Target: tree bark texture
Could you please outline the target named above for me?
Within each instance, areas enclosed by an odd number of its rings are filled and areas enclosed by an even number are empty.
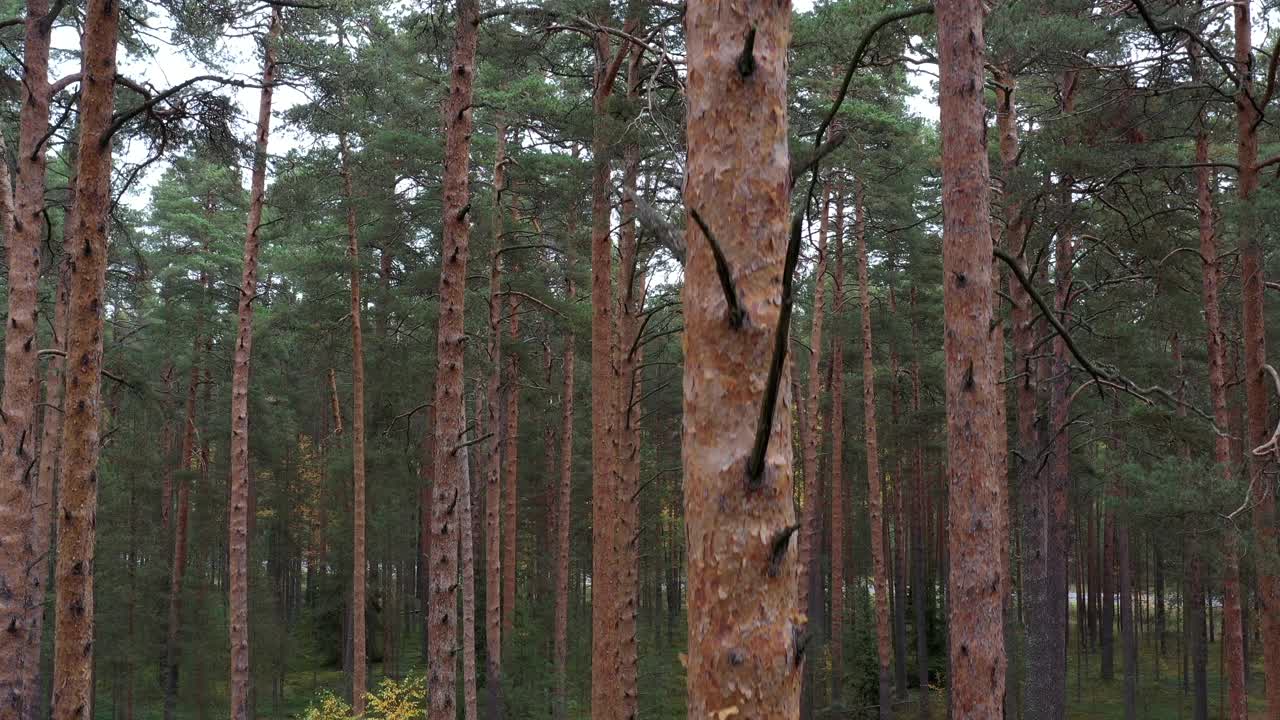
[[[791,422],[793,404],[787,370],[778,384],[779,404],[768,423],[769,443],[758,483],[747,477],[768,368],[779,330],[781,274],[787,245],[789,165],[786,100],[786,54],[790,41],[790,3],[731,4],[717,0],[690,1],[684,18],[689,64],[687,102],[688,171],[685,189],[686,207],[699,212],[720,243],[745,320],[735,328],[714,265],[711,243],[694,222],[688,222],[686,279],[683,294],[685,319],[683,459],[689,578],[688,717],[735,717],[743,720],[795,718],[798,712],[805,630],[797,602],[800,564],[793,536],[798,527],[793,508]]]

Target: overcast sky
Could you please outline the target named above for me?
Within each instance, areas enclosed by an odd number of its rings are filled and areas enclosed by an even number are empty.
[[[154,54],[143,56],[121,50],[118,65],[119,72],[133,80],[150,85],[160,91],[198,75],[211,74],[209,67],[195,63],[182,52],[167,42],[160,42],[156,38],[168,38],[167,18],[158,15],[152,22],[153,37],[147,42],[154,47]],[[272,129],[270,151],[275,156],[317,141],[292,129],[282,127],[278,119],[281,112],[308,100],[297,88],[281,86],[276,89],[273,100],[275,119]],[[252,82],[260,81],[261,59],[256,42],[250,38],[227,38],[223,47],[232,59],[221,73]],[[938,114],[931,76],[909,69],[909,80],[920,92],[907,99],[908,108],[914,114],[936,122]],[[242,137],[251,137],[253,129],[251,125],[256,119],[260,91],[254,87],[232,90],[240,111],[238,131]],[[163,170],[157,166],[151,168],[126,197],[126,204],[142,209],[149,202],[151,190]],[[61,26],[54,31],[53,44],[54,49],[75,50],[80,42],[75,28]],[[77,72],[80,68],[64,61],[50,69],[54,78]],[[136,144],[123,150],[127,161],[137,162],[143,159],[145,149]],[[805,12],[813,6],[812,0],[795,0],[796,11]],[[262,12],[264,28],[268,16]],[[247,179],[247,167],[242,175]]]

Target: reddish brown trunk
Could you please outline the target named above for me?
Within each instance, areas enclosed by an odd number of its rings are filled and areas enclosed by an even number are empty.
[[[94,553],[97,495],[97,466],[100,448],[101,388],[105,279],[107,263],[107,215],[110,209],[111,151],[111,126],[120,4],[109,0],[90,0],[85,13],[77,180],[74,194],[75,244],[69,262],[67,353],[69,357],[63,427],[62,470],[59,493],[53,693],[52,717],[58,720],[88,718],[92,715],[94,615]],[[6,445],[6,455],[18,452],[22,448]]]
[[[461,486],[458,497],[458,522],[460,530],[459,545],[459,562],[461,567],[462,605],[461,624],[456,642],[461,644],[463,675],[464,720],[478,720],[477,693],[477,678],[475,642],[475,562],[474,558],[470,452],[470,446],[458,451],[462,458]]]
[[[591,277],[592,498],[592,539],[593,557],[591,597],[592,611],[592,717],[598,720],[609,718],[630,718],[634,713],[635,693],[628,697],[620,671],[620,586],[622,579],[618,496],[617,377],[613,366],[614,348],[612,257],[610,190],[610,132],[607,106],[618,72],[630,49],[625,44],[614,53],[610,36],[602,31],[594,36],[595,63],[593,92]]]
[[[560,472],[558,486],[555,590],[554,645],[555,688],[554,717],[558,720],[564,720],[567,716],[567,641],[569,577],[570,530],[572,524],[571,503],[573,439],[575,338],[572,332],[565,337],[562,397],[562,421],[560,459]],[[574,296],[572,278],[567,280],[567,300],[571,302]]]
[[[430,642],[430,591],[430,560],[432,556],[431,531],[433,508],[434,473],[436,413],[435,405],[431,404],[428,410],[428,426],[421,443],[421,457],[419,471],[420,488],[419,528],[420,578],[419,576],[420,607],[423,625],[423,657],[429,656]]]
[[[618,521],[615,529],[618,556],[617,615],[616,622],[617,668],[625,705],[620,711],[622,718],[634,718],[638,711],[638,671],[637,622],[639,611],[639,554],[640,430],[643,350],[639,338],[646,292],[646,277],[636,231],[634,202],[640,159],[640,148],[629,142],[623,150],[623,196],[621,208],[619,284],[615,312],[615,353],[617,428],[617,487],[614,498]],[[642,75],[639,65],[641,55],[638,48],[628,46],[627,93],[632,102],[637,102]]]
[[[0,717],[27,717],[39,706],[38,676],[49,538],[49,506],[52,500],[53,473],[30,473],[36,458],[36,408],[39,397],[39,372],[36,342],[38,307],[37,294],[44,229],[46,155],[49,108],[48,66],[52,23],[48,0],[28,0],[22,77],[16,187],[11,185],[8,167],[0,168],[4,234],[7,247],[8,321],[5,330],[3,390],[0,399],[0,577],[0,607],[0,627],[5,627],[6,637],[0,644]]]
[[[466,427],[463,397],[465,332],[464,325],[465,279],[469,245],[469,153],[472,128],[472,96],[478,38],[479,10],[477,0],[458,0],[449,94],[443,109],[443,123],[446,128],[443,194],[444,229],[440,286],[440,314],[437,339],[438,366],[435,386],[436,424],[435,463],[436,473],[433,491],[432,556],[430,560],[430,602],[433,616],[428,662],[428,720],[453,720],[456,716],[455,657],[457,630],[458,536],[457,509],[464,467],[456,449]]]
[[[698,211],[721,245],[746,320],[735,328],[716,272],[710,241],[691,220],[686,235],[683,431],[684,491],[688,557],[688,714],[690,718],[727,717],[733,708],[744,718],[795,718],[799,709],[804,630],[797,606],[800,563],[792,536],[796,530],[792,485],[791,396],[789,370],[778,376],[778,410],[761,423],[769,441],[765,458],[750,460],[766,384],[762,369],[770,366],[775,344],[785,349],[787,329],[779,326],[789,203],[786,95],[786,54],[790,41],[790,3],[731,4],[717,0],[690,1],[684,16],[688,53],[686,207]],[[746,44],[751,63],[739,60]]]
[[[489,353],[491,362],[490,376],[487,389],[486,425],[495,435],[491,443],[485,479],[486,617],[487,697],[489,718],[500,717],[503,625],[502,600],[502,551],[500,517],[502,510],[502,461],[504,428],[500,427],[499,409],[503,367],[502,357],[501,322],[502,305],[500,300],[502,232],[503,226],[502,195],[506,188],[506,127],[501,124],[497,127],[494,172],[495,195],[493,213],[494,234],[490,259],[490,292],[488,308]]]
[[[508,642],[513,635],[516,599],[517,540],[519,532],[517,514],[519,402],[520,397],[517,353],[519,330],[518,301],[514,296],[508,299],[510,315],[508,325],[512,345],[505,358],[506,364],[504,390],[505,428],[502,433],[504,447],[502,470],[503,485],[502,556],[502,638]]]
[[[843,469],[845,428],[844,341],[837,331],[832,337],[830,392],[831,402],[831,456],[829,460],[830,475],[831,515],[830,521],[831,607],[832,696],[836,700],[840,699],[844,681],[844,649],[843,644],[846,603],[845,549],[846,545],[845,516],[845,503]],[[843,307],[844,276],[843,234],[836,234],[834,246],[833,314],[839,321]],[[812,435],[817,437],[816,422],[811,419]],[[817,415],[819,407],[815,399],[811,412]],[[820,588],[820,578],[814,578],[814,589]],[[816,447],[817,439],[811,436],[808,443]],[[820,598],[814,598],[811,606],[820,605]],[[820,555],[820,548],[814,547],[814,555]],[[819,526],[818,535],[820,545],[821,530]]]
[[[915,518],[912,529],[914,615],[916,626],[916,642],[917,668],[920,691],[920,717],[925,720],[930,717],[929,659],[927,605],[927,597],[933,592],[926,579],[926,528],[929,522],[928,503],[924,475],[923,442],[918,436],[914,443],[914,504]],[[912,285],[910,299],[912,322],[913,363],[912,372],[912,409],[917,415],[921,409],[921,374],[920,359],[922,348],[920,342],[917,308],[917,289]]]
[[[179,459],[177,466],[178,496],[169,592],[166,645],[164,704],[164,719],[171,720],[176,714],[179,671],[178,661],[181,626],[181,598],[186,564],[189,504],[191,476],[200,466],[195,446],[196,428],[197,388],[201,375],[199,363],[193,362],[189,374]],[[204,343],[198,333],[193,342],[193,359],[198,357]]]
[[[855,202],[855,233],[859,247],[859,262],[858,269],[861,311],[864,429],[867,459],[868,497],[871,547],[874,571],[874,585],[879,671],[879,716],[883,720],[891,717],[892,701],[890,694],[890,666],[892,635],[889,601],[890,588],[887,551],[884,541],[884,496],[879,464],[876,413],[875,370],[871,329],[870,297],[863,203],[863,186],[859,180]]]
[[[1196,199],[1202,267],[1202,298],[1206,327],[1206,343],[1210,397],[1215,425],[1224,432],[1215,435],[1213,457],[1228,484],[1233,480],[1230,439],[1226,433],[1231,424],[1227,398],[1225,336],[1222,327],[1220,293],[1222,274],[1218,256],[1212,189],[1212,170],[1209,166],[1209,138],[1202,113],[1197,115],[1196,156]],[[1239,575],[1239,541],[1228,528],[1229,536],[1223,546],[1224,622],[1224,665],[1229,698],[1227,717],[1231,720],[1241,720],[1247,716],[1247,697],[1241,616]],[[1189,45],[1194,75],[1199,76],[1199,48],[1194,43]],[[1181,372],[1181,352],[1174,335],[1174,349]],[[1196,552],[1195,544],[1190,544],[1189,551]]]
[[[1236,99],[1238,131],[1237,140],[1238,192],[1242,208],[1239,223],[1241,258],[1244,365],[1244,381],[1247,404],[1245,436],[1247,448],[1257,448],[1267,443],[1271,430],[1268,425],[1269,383],[1265,370],[1266,360],[1264,302],[1264,268],[1257,213],[1252,197],[1258,186],[1258,113],[1253,96],[1250,0],[1234,2],[1235,26],[1235,70],[1241,83]],[[1280,715],[1280,579],[1267,563],[1261,563],[1256,574],[1261,613],[1267,707],[1271,718]],[[1258,455],[1250,453],[1248,465],[1253,507],[1253,521],[1259,539],[1261,556],[1268,557],[1275,553],[1276,542],[1274,493],[1269,491],[1264,471],[1274,457],[1270,454]]]
[[[263,78],[255,140],[255,150],[251,184],[251,196],[243,258],[243,271],[238,302],[238,329],[233,361],[231,411],[231,449],[229,538],[230,572],[229,608],[230,618],[230,692],[232,720],[249,720],[253,717],[250,661],[249,606],[248,602],[250,523],[252,499],[249,459],[249,389],[251,354],[253,335],[253,302],[257,293],[258,257],[260,245],[259,233],[265,201],[265,181],[273,88],[277,66],[277,45],[281,32],[282,19],[280,6],[274,6],[265,45]]]
[[[356,210],[347,137],[345,131],[338,136],[348,241],[347,253],[351,264],[350,277],[350,315],[352,334],[352,445],[353,467],[353,551],[352,584],[353,649],[352,710],[357,717],[365,712],[367,683],[366,625],[365,618],[366,594],[366,492],[364,402],[364,362],[362,332],[362,307],[360,276],[360,257]]]
[[[998,380],[989,341],[993,308],[987,159],[985,147],[983,5],[977,0],[958,0],[939,4],[936,12],[938,24],[944,227],[943,244],[944,309],[948,446],[948,616],[952,717],[957,720],[1001,718],[1003,711],[1005,656],[1001,622],[1003,569],[999,565],[1004,541],[998,456]]]
[[[819,616],[821,577],[820,564],[823,510],[821,506],[822,489],[818,469],[818,453],[822,426],[819,396],[822,382],[820,371],[825,303],[830,187],[825,185],[818,239],[816,268],[814,274],[814,295],[809,343],[810,352],[808,360],[808,387],[802,402],[801,428],[803,457],[802,467],[805,483],[803,526],[801,537],[802,582],[799,589],[800,605],[812,619]],[[839,694],[840,667],[836,655],[839,651],[833,643],[833,693]]]

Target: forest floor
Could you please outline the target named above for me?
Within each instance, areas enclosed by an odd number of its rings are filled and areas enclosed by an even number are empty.
[[[1176,633],[1170,631],[1165,653],[1158,666],[1156,647],[1144,638],[1139,648],[1138,713],[1139,720],[1179,720],[1191,718],[1192,698],[1190,688],[1184,689],[1182,681],[1182,655],[1176,641]],[[1068,673],[1068,719],[1073,720],[1122,720],[1124,716],[1124,686],[1122,660],[1117,636],[1114,678],[1107,681],[1101,680],[1101,656],[1097,651],[1085,655],[1082,674],[1076,646],[1072,645]],[[1208,649],[1207,681],[1209,701],[1209,718],[1222,718],[1226,697],[1226,688],[1220,672],[1221,645],[1215,642]],[[1262,685],[1263,674],[1259,652],[1251,652],[1249,680],[1249,704],[1250,718],[1263,718],[1265,707]]]

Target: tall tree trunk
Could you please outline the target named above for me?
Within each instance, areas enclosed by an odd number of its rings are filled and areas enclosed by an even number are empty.
[[[1056,336],[1053,341],[1050,435],[1047,441],[1051,452],[1047,503],[1047,543],[1048,611],[1046,627],[1052,672],[1052,689],[1047,720],[1060,720],[1065,716],[1066,696],[1066,668],[1068,569],[1070,549],[1070,516],[1069,505],[1070,465],[1070,405],[1069,398],[1072,375],[1068,349],[1064,338]],[[1061,323],[1068,327],[1071,320],[1068,309],[1072,299],[1072,269],[1074,262],[1074,224],[1071,195],[1073,179],[1070,174],[1064,174],[1060,183],[1067,215],[1065,226],[1057,235],[1055,246],[1055,301]],[[1078,76],[1075,70],[1063,71],[1061,82],[1061,112],[1067,117],[1074,113]]]
[[[39,484],[33,503],[31,538],[31,548],[39,560],[28,565],[28,587],[32,597],[27,603],[32,614],[26,657],[22,660],[23,682],[31,698],[26,704],[26,714],[14,716],[34,720],[42,716],[48,697],[41,692],[41,642],[45,621],[44,607],[52,557],[51,541],[54,513],[54,487],[58,472],[63,430],[64,358],[55,354],[50,357],[45,380],[45,407],[42,423],[39,468],[36,480]],[[69,288],[69,253],[71,246],[73,220],[69,206],[65,225],[63,259],[59,264],[51,345],[53,349],[66,351],[67,311]]]
[[[353,715],[359,716],[365,712],[367,687],[367,663],[365,618],[366,594],[366,491],[364,397],[364,361],[362,327],[361,269],[356,209],[346,131],[339,133],[339,145],[348,241],[347,250],[351,265],[350,276],[350,315],[352,334],[352,444],[353,470],[353,538],[352,593],[354,628],[352,704]]]
[[[574,391],[575,336],[569,331],[564,341],[560,464],[557,510],[556,568],[554,624],[554,649],[555,687],[554,714],[555,720],[564,720],[567,716],[567,641],[569,578],[570,532],[572,525],[571,493],[572,485]],[[566,275],[567,301],[572,302],[575,295],[570,267]]]
[[[1101,651],[1101,679],[1108,681],[1114,678],[1115,574],[1115,523],[1114,512],[1109,509],[1104,513],[1102,580],[1103,605],[1102,610],[1100,643]]]
[[[1043,472],[1040,457],[1043,442],[1038,403],[1040,367],[1036,360],[1036,313],[1030,294],[1020,283],[1011,283],[1009,291],[1013,300],[1012,331],[1015,354],[1017,422],[1020,463],[1022,555],[1021,579],[1026,631],[1025,690],[1022,694],[1022,714],[1032,718],[1046,717],[1051,710],[1051,658],[1046,625],[1049,588],[1047,584],[1046,525],[1047,474]],[[1004,246],[1016,258],[1025,274],[1028,269],[1026,243],[1030,219],[1023,206],[1020,190],[1011,184],[1017,170],[1020,151],[1016,100],[1017,78],[1004,63],[996,65],[993,74],[997,89],[997,122],[1003,186],[1005,230]]]
[[[443,111],[446,139],[443,197],[444,225],[440,287],[440,315],[437,339],[438,367],[435,386],[436,424],[435,461],[436,474],[433,493],[432,542],[433,556],[430,563],[431,607],[435,621],[431,628],[431,643],[428,661],[428,720],[454,720],[456,713],[455,660],[458,569],[457,503],[462,490],[462,459],[455,450],[466,425],[463,397],[465,332],[464,323],[465,279],[469,245],[469,153],[472,128],[472,102],[479,19],[478,0],[458,0],[450,87]]]
[[[1257,448],[1267,443],[1270,433],[1268,424],[1269,384],[1265,370],[1266,360],[1264,304],[1264,265],[1257,213],[1252,196],[1258,186],[1258,136],[1259,113],[1253,94],[1253,57],[1250,0],[1233,3],[1235,19],[1235,71],[1240,82],[1237,95],[1237,139],[1238,191],[1241,207],[1239,225],[1241,258],[1244,365],[1244,381],[1247,404],[1245,436],[1247,449]],[[1280,578],[1268,563],[1260,563],[1256,574],[1258,594],[1263,610],[1261,614],[1267,706],[1270,717],[1280,716]],[[1274,457],[1270,454],[1257,455],[1251,452],[1247,463],[1252,494],[1253,520],[1260,544],[1260,557],[1270,557],[1276,549],[1275,500],[1263,473]]]
[[[789,204],[786,105],[786,53],[790,39],[790,3],[729,4],[718,0],[693,0],[683,15],[688,48],[688,171],[685,189],[686,206],[699,214],[718,238],[745,320],[735,327],[715,267],[710,241],[693,221],[688,223],[684,300],[684,488],[689,574],[688,629],[688,715],[701,719],[737,707],[758,718],[791,718],[798,714],[804,631],[796,612],[800,563],[791,539],[796,529],[792,489],[791,386],[784,363],[778,364],[777,385],[768,389],[760,369],[782,360],[788,339],[789,297],[780,300],[778,291],[789,292],[791,278],[783,278]],[[778,410],[758,424],[768,444],[763,457],[752,453],[764,394],[778,392]]]
[[[927,604],[931,591],[926,578],[926,527],[929,522],[924,474],[923,441],[917,437],[914,443],[914,507],[915,519],[912,525],[913,578],[912,583],[916,632],[916,647],[917,667],[920,689],[919,710],[921,720],[929,720],[930,715],[929,660]],[[917,310],[917,291],[913,285],[910,296],[913,350],[912,385],[912,411],[918,415],[921,410],[921,373],[920,358],[922,351],[919,335],[919,326]]]
[[[638,668],[637,623],[639,599],[640,471],[640,430],[643,352],[638,334],[642,332],[642,317],[647,289],[643,255],[638,240],[634,206],[640,161],[640,147],[629,141],[623,150],[619,280],[614,318],[615,389],[617,445],[615,494],[618,565],[616,635],[619,679],[623,687],[621,717],[629,720],[638,714]],[[623,43],[627,59],[626,94],[631,102],[638,103],[640,84],[643,78],[639,64],[642,56],[638,47]]]
[[[874,573],[874,595],[877,635],[879,692],[878,690],[879,717],[883,720],[891,717],[890,672],[892,633],[889,603],[890,585],[885,543],[882,480],[880,476],[876,414],[875,371],[871,331],[870,297],[864,215],[863,186],[859,179],[855,197],[855,233],[859,247],[859,264],[858,268],[861,312],[864,426],[866,450],[870,536]]]
[[[420,490],[419,509],[419,577],[420,609],[423,628],[423,658],[429,657],[430,643],[430,560],[432,556],[431,535],[431,526],[433,514],[433,503],[435,443],[437,415],[435,406],[433,402],[428,409],[428,425],[421,442],[421,451],[419,471]]]
[[[1210,142],[1203,112],[1197,113],[1196,153],[1196,199],[1202,272],[1202,300],[1206,325],[1206,343],[1210,397],[1215,425],[1225,432],[1231,425],[1227,396],[1225,337],[1222,326],[1220,292],[1222,273],[1219,261],[1212,194],[1212,169],[1208,166]],[[1240,600],[1239,561],[1239,540],[1228,526],[1228,536],[1223,545],[1224,617],[1224,661],[1229,699],[1228,719],[1239,720],[1246,717],[1247,695]],[[1228,483],[1233,480],[1230,438],[1224,434],[1215,434],[1213,458]],[[1188,47],[1194,77],[1200,76],[1200,48],[1192,42]],[[1192,542],[1187,548],[1194,553],[1198,548]]]
[[[1119,567],[1120,616],[1124,664],[1124,687],[1123,691],[1125,720],[1137,720],[1137,682],[1138,678],[1137,661],[1137,641],[1134,615],[1130,557],[1129,536],[1127,527],[1121,525],[1117,530],[1117,551]]]
[[[996,368],[989,346],[993,305],[987,157],[985,152],[983,6],[978,0],[949,0],[937,6],[939,48],[944,230],[943,239],[944,339],[948,441],[948,607],[951,715],[958,720],[998,718],[1003,715],[1005,656],[1002,626],[1002,546],[1007,540],[1000,502],[1004,480],[998,473],[998,401]]]
[[[830,392],[831,402],[831,455],[829,460],[831,516],[830,520],[831,610],[832,700],[841,700],[845,680],[844,663],[844,644],[846,609],[846,597],[845,550],[846,546],[845,483],[843,471],[845,428],[845,401],[844,360],[845,344],[839,332],[833,332],[831,340]],[[841,318],[843,306],[844,268],[843,235],[836,234],[834,246],[833,315],[837,320]],[[811,435],[820,435],[818,422],[810,418]],[[821,577],[816,577],[813,583],[813,590],[821,589]],[[812,600],[809,606],[821,606],[821,596]],[[816,416],[819,405],[815,399],[811,412]],[[821,546],[821,529],[819,528],[816,544]],[[820,547],[814,547],[814,554],[820,556]]]
[[[594,37],[595,65],[593,83],[591,278],[592,511],[592,717],[596,720],[615,718],[629,719],[635,713],[635,692],[628,698],[621,673],[619,585],[622,579],[618,502],[617,374],[613,363],[615,338],[613,296],[610,185],[610,161],[612,154],[607,104],[622,63],[631,51],[625,41],[615,54],[609,34],[597,32]]]
[[[516,606],[516,585],[518,525],[517,506],[518,471],[519,379],[517,350],[519,331],[518,299],[512,295],[509,299],[509,311],[508,330],[512,345],[504,355],[505,367],[504,397],[503,402],[505,426],[501,433],[504,447],[501,466],[503,488],[502,501],[502,556],[501,560],[502,582],[502,640],[507,643],[512,641]]]
[[[809,342],[808,373],[808,387],[802,403],[801,432],[803,439],[802,469],[805,482],[805,494],[803,524],[801,535],[802,579],[800,589],[800,604],[810,618],[818,618],[821,603],[821,569],[820,565],[823,511],[821,505],[822,492],[818,469],[818,455],[822,424],[819,394],[823,382],[820,371],[825,304],[830,187],[826,185],[823,192],[814,278],[814,295]],[[837,697],[841,675],[837,660],[833,653],[833,680]]]
[[[101,374],[103,363],[103,314],[107,260],[107,215],[110,208],[111,126],[120,4],[106,0],[90,0],[85,12],[77,180],[73,199],[76,249],[69,262],[67,354],[77,361],[68,364],[59,498],[52,717],[61,720],[92,717],[94,616],[94,554],[97,496],[97,466],[100,452]],[[6,445],[6,453],[18,452],[19,448]]]
[[[182,606],[181,601],[187,554],[188,523],[191,476],[200,466],[195,444],[197,429],[197,389],[201,376],[199,355],[204,343],[198,331],[193,341],[192,362],[189,374],[178,466],[178,495],[168,603],[163,711],[164,720],[172,720],[176,715],[179,680],[179,662]]]
[[[487,716],[492,720],[501,717],[502,695],[501,691],[503,622],[502,603],[502,552],[500,515],[502,511],[502,474],[505,427],[500,427],[499,409],[503,368],[501,330],[502,305],[499,299],[501,280],[501,253],[504,240],[503,227],[502,195],[506,188],[506,125],[500,123],[496,129],[494,180],[493,236],[490,263],[490,292],[488,308],[489,353],[491,368],[487,391],[486,424],[494,434],[490,447],[485,485],[486,631],[486,682]]]
[[[259,233],[265,201],[265,182],[273,89],[277,67],[277,44],[281,33],[282,13],[280,6],[273,6],[264,52],[263,78],[255,140],[255,149],[251,183],[251,196],[243,258],[243,271],[238,302],[238,328],[232,368],[229,546],[230,581],[229,594],[231,666],[230,674],[231,720],[249,720],[253,717],[250,661],[249,612],[249,566],[250,520],[252,497],[249,463],[249,389],[251,354],[253,335],[253,302],[257,293],[258,257],[260,245]]]
[[[458,513],[462,594],[462,614],[460,631],[456,641],[461,645],[463,672],[464,720],[478,720],[475,633],[475,570],[471,491],[470,447],[465,447],[459,451],[462,457],[461,487],[459,492]],[[384,664],[390,659],[384,656]]]
[[[39,376],[37,339],[38,289],[44,223],[47,132],[49,123],[49,89],[48,70],[52,23],[48,0],[28,0],[25,26],[16,187],[11,186],[8,167],[0,168],[3,184],[0,189],[7,254],[8,319],[5,334],[3,391],[0,395],[0,531],[0,587],[11,591],[0,593],[0,627],[6,628],[6,639],[0,643],[0,717],[26,718],[39,706],[40,689],[37,684],[48,563],[42,560],[49,544],[49,522],[36,516],[49,516],[53,475],[29,472],[36,457],[36,408],[39,398]]]

